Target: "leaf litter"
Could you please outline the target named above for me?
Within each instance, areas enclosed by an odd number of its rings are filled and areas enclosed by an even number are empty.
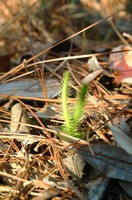
[[[0,173],[1,180],[0,189],[0,199],[32,199],[36,200],[47,199],[79,199],[83,200],[118,199],[131,199],[132,195],[131,191],[132,185],[132,159],[131,155],[132,151],[131,142],[132,124],[132,106],[131,97],[132,93],[131,84],[131,43],[129,30],[127,25],[125,26],[127,34],[122,34],[112,25],[119,20],[123,20],[122,15],[128,23],[130,18],[129,11],[124,12],[124,16],[120,11],[113,15],[107,14],[116,12],[116,2],[113,11],[107,0],[101,0],[100,4],[95,0],[93,2],[93,7],[85,2],[67,4],[59,1],[56,6],[52,1],[43,5],[43,2],[36,0],[20,3],[13,1],[1,2],[1,7],[2,17],[0,22],[1,30],[0,39],[4,41],[2,45],[1,49],[6,49],[6,56],[9,56],[13,67],[10,66],[11,70],[3,73],[4,70],[0,60],[1,75],[0,80]],[[68,103],[71,110],[75,106],[76,102],[75,96],[81,83],[87,83],[89,91],[86,98],[85,113],[79,124],[78,131],[85,133],[83,138],[78,139],[64,133],[59,128],[63,123],[60,99],[62,77],[65,70],[69,70],[72,76],[70,97]],[[102,11],[103,5],[106,11],[101,13],[104,17],[100,19],[98,14]],[[115,32],[111,36],[111,28],[103,28],[109,26],[109,22]],[[120,2],[121,7],[129,6]],[[86,28],[82,29],[82,19]],[[127,42],[123,37],[123,35],[127,35]],[[121,40],[117,40],[116,33]],[[88,36],[86,30],[90,31]],[[85,9],[90,8],[89,12]],[[54,8],[54,12],[50,11]],[[102,41],[102,33],[104,38]],[[53,43],[60,40],[60,42]]]

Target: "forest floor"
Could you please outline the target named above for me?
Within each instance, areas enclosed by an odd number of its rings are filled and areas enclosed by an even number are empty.
[[[75,200],[79,199],[84,200],[130,200],[132,196],[132,89],[132,51],[131,47],[132,41],[132,22],[131,5],[112,0],[114,6],[106,0],[102,0],[98,1],[94,0],[92,5],[87,1],[81,0],[76,1],[56,0],[46,1],[40,0],[18,1],[14,0],[10,1],[0,1],[0,11],[1,15],[0,22],[0,134],[0,199],[26,200],[30,199],[37,200]],[[66,129],[61,128],[68,122],[73,130],[76,112],[78,115],[78,122],[73,133]],[[87,86],[88,90],[84,100],[80,93],[82,84]],[[67,70],[70,76],[65,88],[65,76]]]

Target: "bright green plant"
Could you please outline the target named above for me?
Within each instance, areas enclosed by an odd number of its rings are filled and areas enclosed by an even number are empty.
[[[61,97],[62,115],[64,122],[63,126],[61,127],[62,129],[65,133],[75,137],[81,138],[79,137],[83,136],[83,133],[81,132],[79,132],[78,127],[79,124],[81,119],[82,119],[84,113],[85,99],[87,92],[88,89],[86,84],[83,84],[79,89],[78,93],[76,97],[76,104],[73,110],[70,110],[70,105],[69,107],[68,101],[70,93],[69,83],[70,79],[70,73],[71,72],[67,71],[64,73],[62,87]]]

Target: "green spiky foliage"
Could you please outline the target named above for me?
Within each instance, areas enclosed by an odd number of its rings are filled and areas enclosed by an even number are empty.
[[[64,122],[64,127],[63,125],[64,130],[66,129],[68,133],[71,129],[71,118],[68,107],[68,100],[70,89],[69,87],[70,75],[69,71],[68,71],[64,73],[62,87],[61,99],[62,109],[62,114]]]
[[[72,136],[80,138],[82,135],[83,137],[83,133],[78,131],[78,126],[80,122],[84,113],[85,99],[87,92],[88,89],[86,84],[83,84],[79,89],[76,99],[77,100],[76,105],[73,110],[74,111],[70,111],[70,108],[68,104],[68,100],[70,92],[69,84],[70,78],[70,73],[71,72],[67,71],[64,73],[62,87],[61,97],[62,115],[64,122],[63,126],[61,127],[64,132]]]

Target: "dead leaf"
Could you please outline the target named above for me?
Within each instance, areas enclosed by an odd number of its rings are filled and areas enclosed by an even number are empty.
[[[112,52],[120,51],[124,51],[125,49],[125,52],[121,52],[113,54],[110,55],[109,60],[111,64],[111,66],[114,70],[115,78],[116,82],[119,83],[124,82],[128,84],[132,84],[132,51],[131,47],[127,46],[121,45],[112,49]]]
[[[131,133],[130,127],[129,126],[127,122],[121,122],[118,124],[118,128],[121,129],[124,133],[130,137],[132,136]]]
[[[120,146],[122,148],[128,153],[131,155],[132,155],[132,139],[127,136],[128,135],[116,126],[110,126],[110,128],[114,137],[116,141]]]
[[[51,118],[59,118],[59,114],[60,113],[56,112],[56,107],[52,105],[47,105],[49,106],[44,106],[44,108],[43,108],[39,111],[35,113],[39,118],[44,118],[48,119]],[[33,116],[31,115],[33,114],[29,113],[30,116]]]
[[[102,69],[102,68],[99,63],[96,57],[94,56],[90,58],[87,63],[88,65],[88,69],[90,72],[94,72],[94,71]]]
[[[98,70],[97,70],[89,74],[84,78],[82,79],[82,83],[88,84],[89,83],[92,81],[98,76],[102,73],[103,73],[104,70],[102,69]]]
[[[82,178],[83,170],[83,169],[85,165],[85,163],[81,156],[77,153],[73,154],[64,159],[64,163],[69,171],[73,174],[71,175],[74,175],[75,178]]]
[[[29,133],[30,131],[30,127],[25,124],[29,124],[29,118],[27,112],[23,106],[19,103],[18,103],[14,105],[11,110],[11,116],[10,131],[13,132],[20,132],[24,133],[22,132]]]
[[[121,186],[130,197],[132,197],[132,183],[124,181],[118,181]]]
[[[78,148],[77,152],[82,156],[82,158],[94,168],[98,170],[105,175],[110,178],[132,182],[132,157],[127,153],[123,150],[115,146],[110,145],[106,144],[99,144],[95,145],[92,145],[91,147],[95,155],[95,156],[92,155],[88,147],[89,146],[83,146]]]
[[[3,94],[12,94],[14,96],[18,96],[35,97],[44,97],[42,89],[42,87],[39,80],[29,79],[21,79],[21,80],[8,83],[7,83],[0,85],[0,93]],[[46,87],[47,97],[49,98],[53,98],[59,95],[60,93],[60,84],[57,79],[51,78],[46,80]]]
[[[107,178],[100,177],[95,180],[90,181],[87,185],[86,183],[87,190],[88,188],[87,200],[93,200],[91,199],[96,200],[101,200],[108,184],[109,183],[109,179]]]

